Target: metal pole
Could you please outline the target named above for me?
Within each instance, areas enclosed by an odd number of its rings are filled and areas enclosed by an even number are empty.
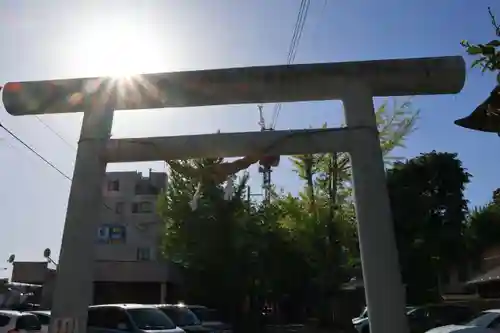
[[[352,165],[356,212],[366,298],[369,316],[371,333],[408,333],[408,328],[405,310],[405,295],[401,279],[396,245],[388,193],[383,159],[374,111],[372,92],[362,84],[353,84],[348,86],[343,100],[346,123],[348,127],[365,128],[357,130],[350,152]]]
[[[47,260],[51,263],[57,267],[58,265],[52,258],[48,257],[47,256]]]
[[[93,302],[93,287],[94,255],[93,246],[101,209],[103,204],[102,183],[105,178],[106,162],[104,158],[105,148],[110,135],[113,118],[113,110],[108,109],[100,112],[94,110],[85,112],[84,114],[67,211],[57,271],[56,282],[54,293],[50,333],[58,333],[58,327],[62,326],[68,329],[68,333],[85,333],[88,307]]]

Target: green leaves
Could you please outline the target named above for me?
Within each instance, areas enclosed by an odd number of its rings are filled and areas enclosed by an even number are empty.
[[[496,47],[500,46],[500,41],[498,40],[493,40],[491,41],[486,44],[487,46]]]
[[[397,148],[405,148],[404,140],[417,129],[416,124],[420,115],[420,111],[413,108],[413,106],[410,100],[400,103],[396,99],[393,102],[392,108],[388,109],[388,102],[383,103],[376,111],[376,117],[379,130],[379,135],[381,143],[382,152],[386,158],[386,163],[390,165],[394,162],[390,155],[393,150]]]
[[[466,238],[469,252],[474,256],[473,259],[478,259],[481,254],[486,250],[491,247],[500,245],[500,208],[499,191],[498,189],[493,192],[493,194],[491,202],[481,207],[473,208],[469,214],[466,226]]]
[[[485,44],[472,44],[466,40],[462,40],[460,44],[464,47],[468,55],[472,56],[479,57],[472,62],[471,68],[479,67],[483,72],[487,71],[491,71],[495,72],[500,69],[500,53],[497,49],[500,45],[500,40],[494,39]],[[500,26],[496,22],[495,16],[493,14],[490,7],[488,8],[488,12],[497,37],[500,37]],[[497,81],[500,81],[497,76]]]
[[[300,300],[310,279],[307,261],[297,244],[296,238],[285,224],[278,223],[278,219],[284,215],[283,210],[293,213],[294,199],[273,202],[269,205],[262,206],[256,203],[246,201],[248,174],[244,174],[235,184],[235,195],[231,201],[224,200],[222,187],[204,183],[198,209],[194,211],[190,209],[189,204],[198,182],[195,176],[182,171],[178,172],[172,171],[168,187],[159,199],[158,209],[164,223],[164,228],[162,249],[165,257],[182,267],[189,289],[185,299],[215,307],[235,319],[241,319],[242,305],[249,296],[252,300],[252,311],[261,311],[262,300],[278,300],[286,294]],[[175,162],[174,170],[184,170],[192,166],[203,167],[223,162],[221,159],[212,160],[202,160],[180,161]]]
[[[473,46],[468,46],[466,50],[469,55],[475,55],[482,54],[483,52],[483,48],[481,46],[477,45],[471,45]]]

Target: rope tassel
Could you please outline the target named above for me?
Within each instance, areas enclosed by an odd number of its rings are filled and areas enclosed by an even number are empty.
[[[180,164],[174,161],[165,161],[173,171],[198,180],[198,185],[192,199],[189,204],[193,211],[197,209],[199,200],[201,196],[202,183],[208,181],[216,184],[220,184],[226,182],[224,189],[224,200],[231,200],[234,195],[234,180],[235,174],[247,168],[260,160],[261,156],[247,156],[231,162],[225,162],[204,168],[197,168]]]

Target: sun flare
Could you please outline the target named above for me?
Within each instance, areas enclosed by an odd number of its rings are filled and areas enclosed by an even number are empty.
[[[162,65],[161,60],[161,53],[158,49],[159,40],[157,35],[143,29],[138,29],[133,22],[123,20],[94,26],[90,28],[86,28],[84,34],[77,45],[80,52],[84,54],[86,67],[89,72],[99,73],[99,76],[108,76],[124,78],[130,77],[136,74],[156,71]]]

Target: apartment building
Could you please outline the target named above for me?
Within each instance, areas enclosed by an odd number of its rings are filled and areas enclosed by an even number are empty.
[[[108,172],[102,188],[104,200],[100,220],[96,225],[95,241],[94,290],[94,303],[124,302],[155,303],[167,301],[176,301],[176,291],[181,282],[176,266],[162,258],[160,246],[161,242],[162,223],[156,212],[157,197],[165,187],[167,182],[167,173],[150,171],[147,175],[136,172]],[[48,274],[46,264],[40,272],[40,263],[14,263],[12,281],[31,283],[37,282],[45,286],[44,295],[49,298],[54,284],[52,279],[56,278],[56,274]],[[46,298],[44,304],[50,303]]]
[[[101,222],[96,231],[95,255],[97,261],[144,262],[155,262],[160,260],[161,255],[159,251],[161,232],[161,222],[156,212],[157,197],[165,186],[167,179],[166,173],[149,171],[149,175],[145,176],[137,172],[108,172],[102,189],[105,203],[101,209]]]

